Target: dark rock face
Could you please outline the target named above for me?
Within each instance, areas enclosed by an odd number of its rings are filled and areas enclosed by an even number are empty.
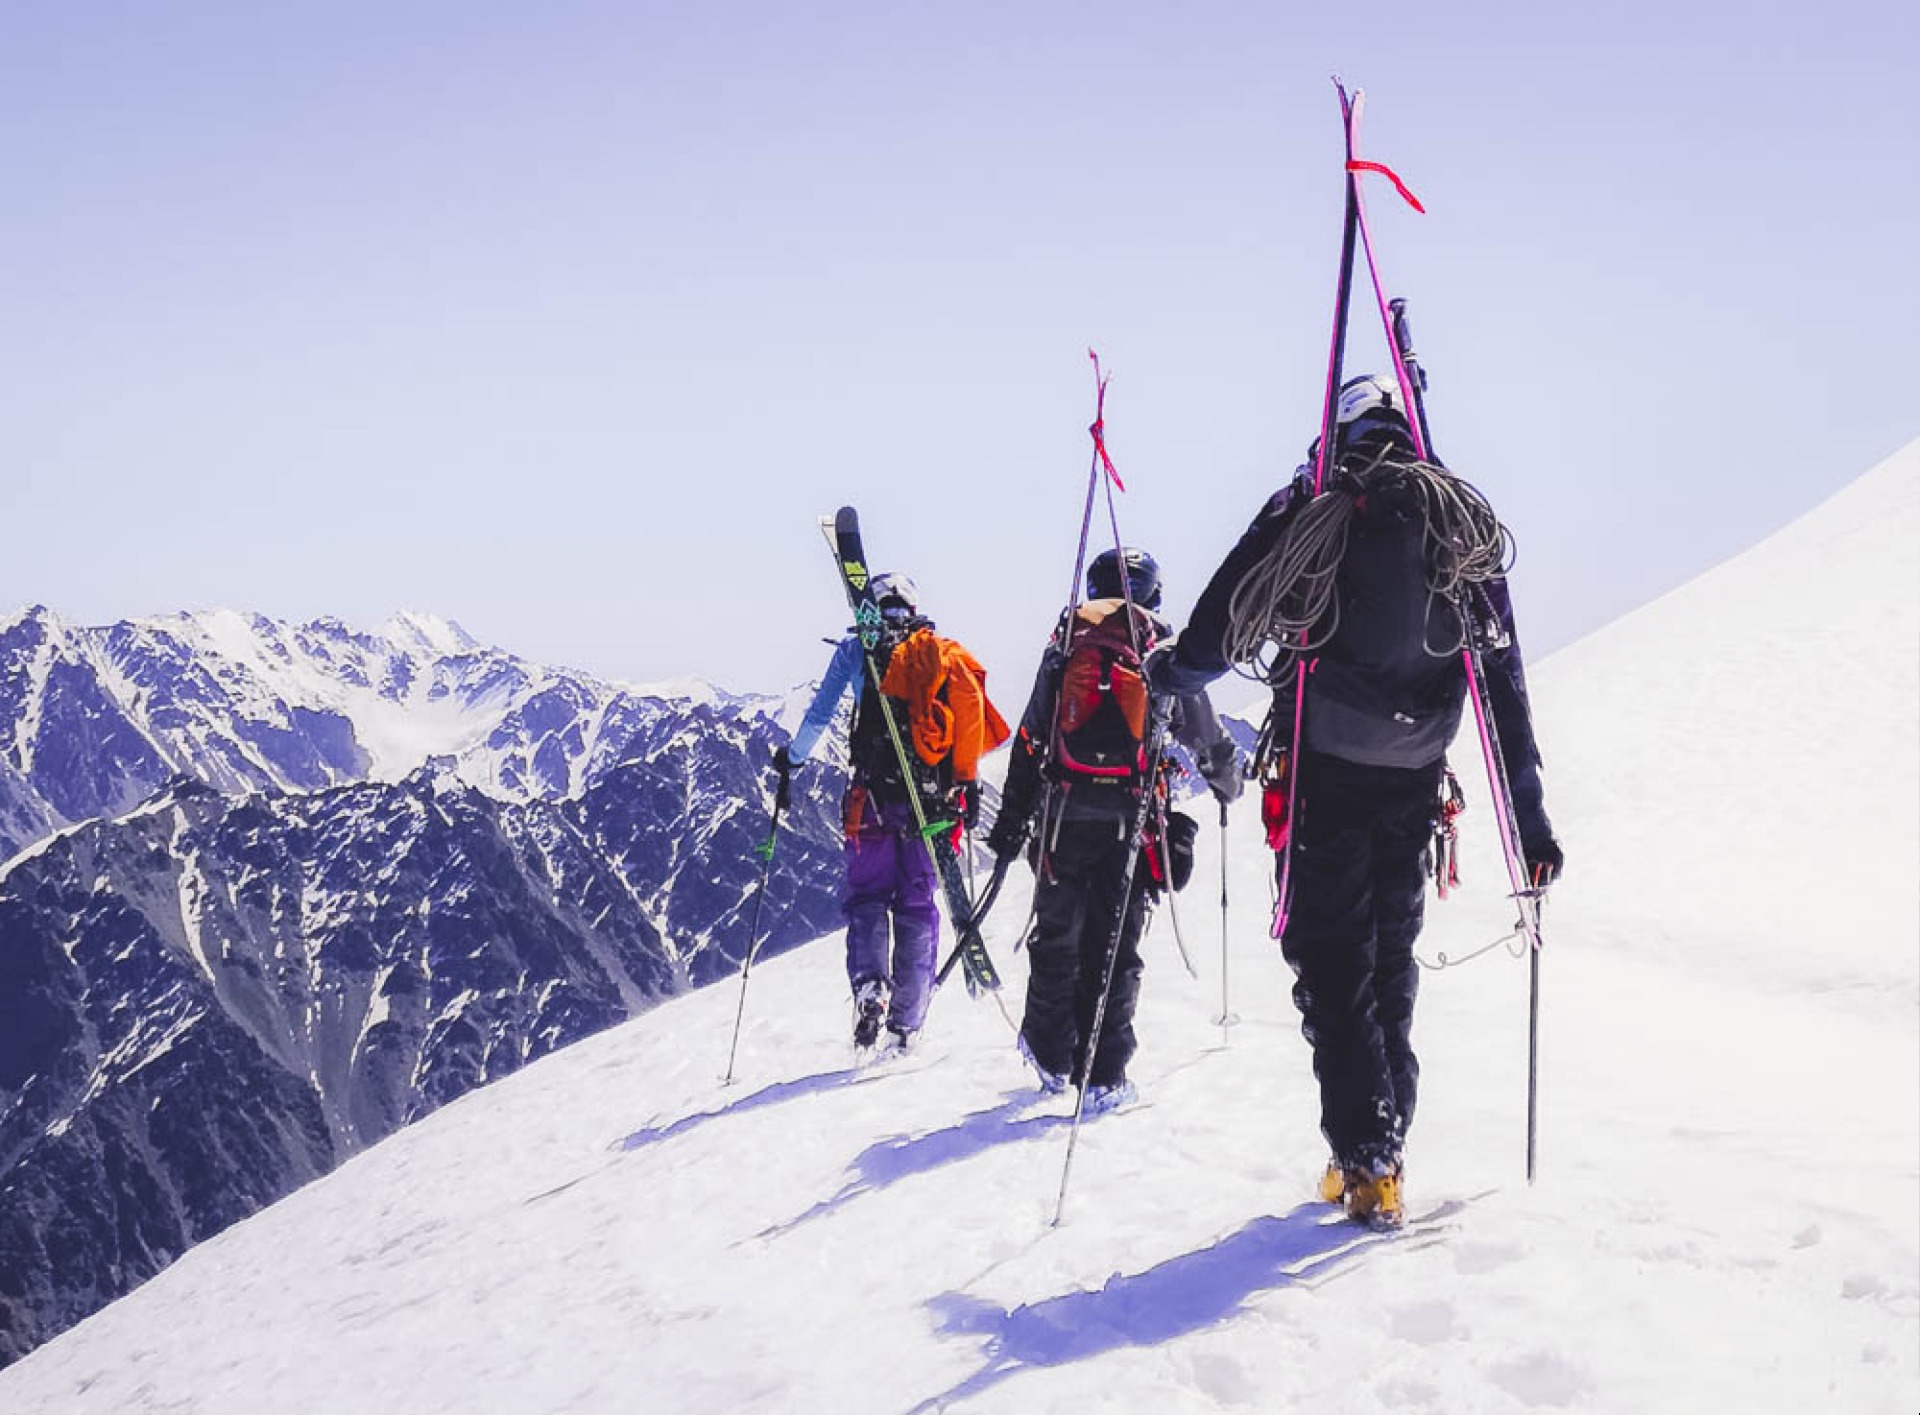
[[[33,611],[0,630],[0,722],[13,729],[1,784],[8,796],[0,805],[0,850],[9,854],[54,826],[128,808],[165,779],[171,768],[102,680],[96,663],[73,644],[62,627],[43,611]],[[31,833],[22,833],[15,822],[23,822]]]
[[[395,781],[362,780],[372,758],[361,721],[316,699],[237,719],[230,661],[155,646],[150,627],[108,632],[107,668],[91,645],[36,611],[0,629],[0,735],[32,749],[0,760],[0,825],[31,833],[94,814],[23,850],[0,875],[0,1366],[147,1278],[192,1246],[462,1093],[679,992],[738,972],[762,868],[778,703],[711,694],[651,699],[463,645],[452,659],[323,623],[291,630],[259,620],[248,660],[298,662],[307,681],[338,681],[428,710],[469,714],[444,755]],[[780,829],[761,924],[773,954],[840,926],[836,773],[808,768]]]

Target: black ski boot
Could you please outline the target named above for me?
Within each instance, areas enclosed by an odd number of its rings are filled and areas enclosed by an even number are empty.
[[[863,1050],[870,1049],[875,1044],[888,1007],[885,984],[878,980],[870,980],[859,985],[855,992],[856,1017],[853,1034],[854,1047]]]

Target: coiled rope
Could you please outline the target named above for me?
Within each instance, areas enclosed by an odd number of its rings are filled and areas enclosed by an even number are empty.
[[[1416,493],[1426,525],[1429,604],[1436,598],[1458,607],[1470,587],[1503,576],[1513,563],[1513,539],[1477,488],[1430,462],[1389,460],[1390,446],[1385,446],[1356,472],[1343,467],[1329,488],[1308,500],[1265,556],[1248,570],[1231,595],[1223,651],[1238,673],[1273,686],[1282,685],[1298,660],[1325,645],[1340,627],[1340,605],[1334,591],[1359,495],[1404,483]],[[1446,658],[1464,647],[1463,629],[1450,644],[1424,644],[1429,655]]]

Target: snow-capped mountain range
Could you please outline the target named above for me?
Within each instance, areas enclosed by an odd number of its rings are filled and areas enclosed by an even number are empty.
[[[1186,977],[1163,909],[1146,938],[1134,1105],[1083,1126],[1058,1226],[1072,1097],[1039,1096],[997,1008],[949,986],[935,999],[921,1051],[879,1068],[853,1066],[845,1036],[844,981],[830,945],[793,951],[754,973],[734,1086],[721,1084],[735,990],[696,991],[475,1091],[191,1253],[154,1280],[0,1374],[7,1415],[362,1415],[372,1409],[422,1415],[731,1415],[1339,1412],[1343,1415],[1884,1412],[1920,1409],[1920,967],[1920,596],[1920,442],[1778,536],[1531,668],[1550,803],[1570,864],[1549,902],[1540,972],[1539,1179],[1523,1178],[1530,969],[1510,945],[1512,916],[1469,726],[1454,756],[1468,794],[1461,892],[1429,907],[1416,1038],[1423,1076],[1406,1171],[1410,1211],[1432,1219],[1397,1240],[1365,1239],[1318,1202],[1317,1095],[1285,965],[1266,931],[1274,866],[1250,795],[1223,831],[1203,830],[1185,925],[1202,978]],[[1014,880],[988,923],[988,941],[1018,1005],[1025,878]]]
[[[11,831],[0,902],[0,1364],[122,1293],[198,1242],[438,1106],[541,1055],[739,968],[767,836],[773,746],[787,740],[792,704],[783,698],[737,698],[692,682],[657,695],[535,665],[478,644],[447,622],[406,615],[372,636],[329,622],[292,626],[235,614],[194,614],[81,631],[35,609],[0,628],[0,816]],[[839,775],[830,765],[800,772],[767,879],[761,946],[774,955],[837,921]]]
[[[671,739],[688,707],[702,705],[777,717],[790,706],[785,698],[735,698],[695,679],[657,687],[624,687],[569,670],[545,667],[479,643],[453,622],[419,613],[400,614],[371,634],[328,618],[297,624],[224,610],[176,614],[84,629],[38,606],[0,623],[0,859],[60,826],[126,810],[180,774],[227,792],[269,788],[300,792],[365,780],[396,781],[429,761],[442,764],[467,783],[508,801],[575,797],[610,766]]]

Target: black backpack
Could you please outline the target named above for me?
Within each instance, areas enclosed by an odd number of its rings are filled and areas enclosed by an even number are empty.
[[[1336,479],[1333,494],[1352,495],[1353,509],[1329,614],[1337,613],[1337,622],[1309,666],[1304,730],[1307,747],[1344,759],[1382,766],[1421,767],[1442,759],[1459,726],[1464,703],[1463,622],[1458,606],[1432,587],[1431,550],[1425,508],[1418,487],[1388,463],[1361,484]]]

